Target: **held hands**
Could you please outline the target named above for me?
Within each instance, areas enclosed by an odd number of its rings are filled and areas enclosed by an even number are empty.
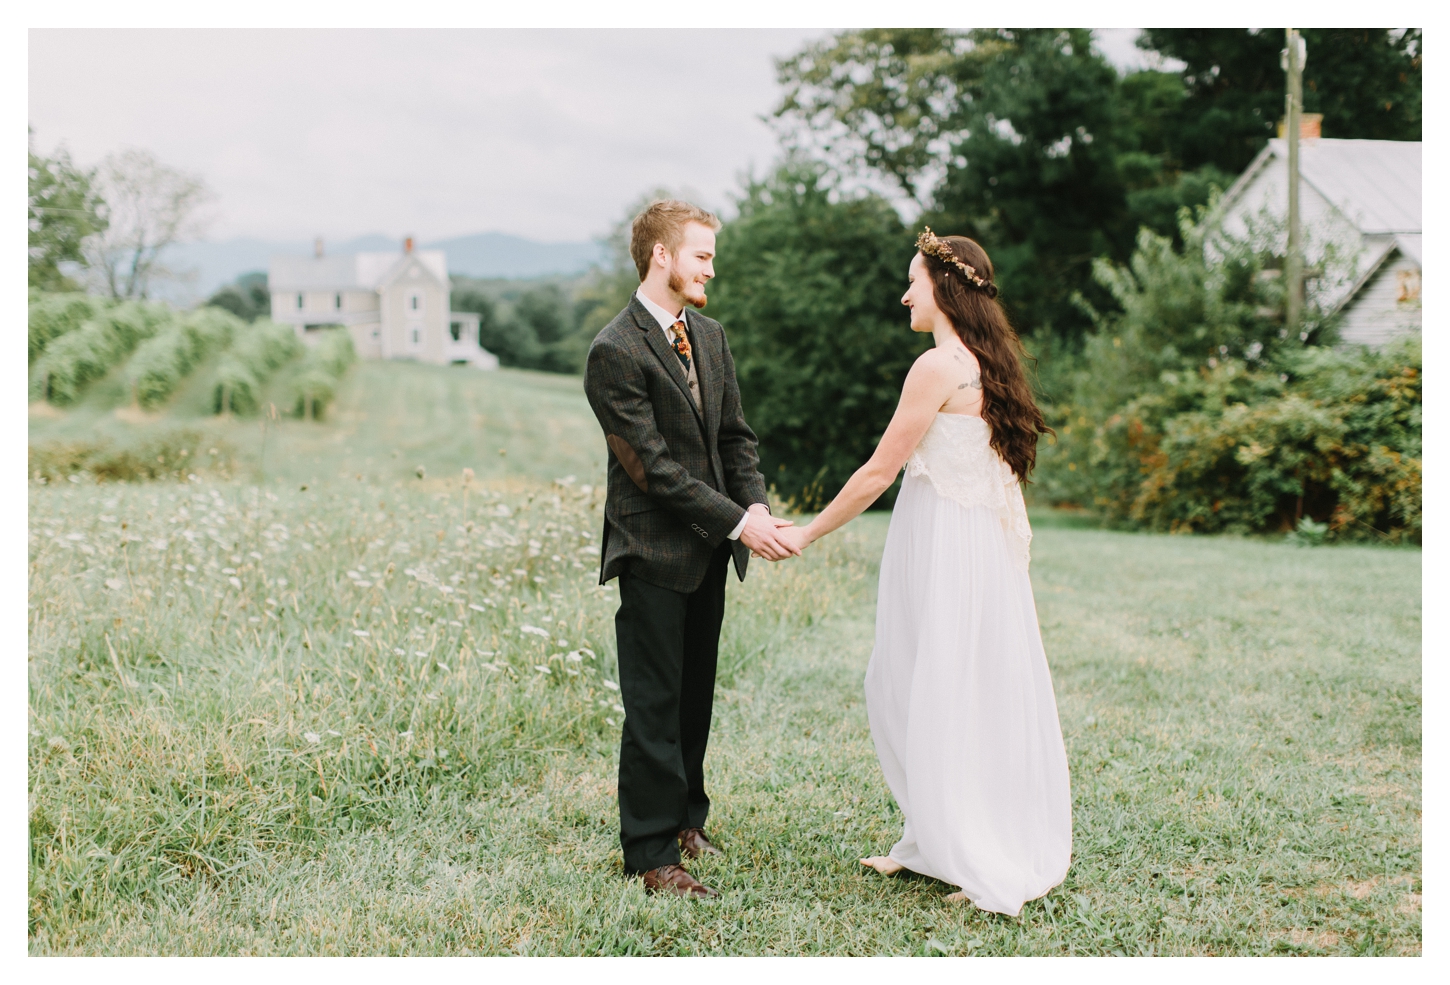
[[[764,506],[752,506],[748,511],[746,526],[740,535],[740,541],[751,550],[752,556],[777,561],[792,556],[799,556],[800,550],[784,538],[793,525],[793,521],[775,518],[769,515]]]

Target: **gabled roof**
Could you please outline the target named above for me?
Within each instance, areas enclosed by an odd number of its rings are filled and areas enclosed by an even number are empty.
[[[1421,142],[1320,138],[1300,141],[1300,174],[1303,180],[1343,213],[1363,234],[1422,234],[1422,146]],[[1272,139],[1224,196],[1221,208],[1229,210],[1252,184],[1256,176],[1274,159],[1287,160],[1287,141]],[[1402,249],[1419,257],[1419,240],[1400,244]]]
[[[396,255],[397,259],[383,274],[377,281],[376,287],[381,288],[390,286],[416,265],[442,285],[448,287],[448,281],[443,251],[429,250]]]
[[[440,250],[416,250],[409,254],[401,252],[365,252],[318,257],[294,256],[273,256],[269,264],[269,289],[278,291],[311,290],[377,289],[408,267],[408,258],[415,258],[423,267],[443,284],[448,284],[445,252]]]

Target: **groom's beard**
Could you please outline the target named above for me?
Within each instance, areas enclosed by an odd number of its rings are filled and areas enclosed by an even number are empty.
[[[698,309],[703,309],[707,303],[707,299],[703,294],[703,287],[701,296],[697,299],[689,296],[685,293],[686,282],[677,272],[671,271],[667,283],[667,289],[681,298],[687,303]]]

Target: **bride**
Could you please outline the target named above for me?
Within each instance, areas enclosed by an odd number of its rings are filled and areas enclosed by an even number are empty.
[[[1071,856],[1071,813],[1067,761],[1027,569],[1031,535],[1020,486],[1033,468],[1038,435],[1050,432],[1034,402],[1021,363],[1022,347],[996,299],[992,265],[979,244],[962,236],[937,237],[928,228],[918,240],[904,297],[913,331],[933,333],[936,346],[919,356],[906,379],[897,410],[872,457],[812,523],[778,532],[801,548],[854,519],[886,490],[904,465],[907,473],[892,514],[880,571],[875,647],[864,679],[871,732],[887,782],[904,818],[904,833],[888,854],[860,860],[886,876],[906,868],[962,888],[947,898],[968,901],[985,910],[1016,916],[1025,901],[1043,896],[1065,878]]]

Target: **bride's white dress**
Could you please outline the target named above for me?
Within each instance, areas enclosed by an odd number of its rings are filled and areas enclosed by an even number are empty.
[[[1025,901],[1042,896],[1064,879],[1071,856],[1071,810],[1067,764],[1051,679],[1041,639],[1028,571],[1031,532],[1019,486],[1011,470],[989,444],[990,426],[979,417],[939,413],[910,459],[892,516],[880,571],[875,645],[864,683],[870,727],[887,783],[905,818],[904,833],[889,855],[906,868],[957,886],[981,909],[1016,915]]]

